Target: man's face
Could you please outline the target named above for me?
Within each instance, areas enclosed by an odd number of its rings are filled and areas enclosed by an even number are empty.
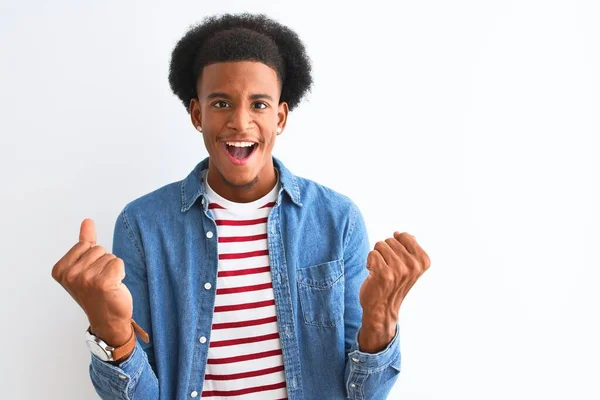
[[[280,84],[275,70],[260,62],[241,61],[216,63],[206,66],[203,70],[197,87],[198,99],[193,99],[190,111],[194,125],[201,125],[205,145],[209,155],[210,169],[215,169],[229,189],[240,188],[249,189],[262,178],[273,174],[272,153],[278,126],[282,129],[285,125],[288,109],[285,103],[279,104],[280,92]]]

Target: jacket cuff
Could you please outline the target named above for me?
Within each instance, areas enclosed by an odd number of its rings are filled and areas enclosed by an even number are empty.
[[[353,369],[359,371],[366,373],[372,373],[385,368],[390,365],[395,366],[399,371],[400,365],[399,327],[397,323],[395,336],[386,348],[377,353],[368,353],[360,351],[358,340],[360,329],[357,331],[354,342],[348,356]]]
[[[120,364],[116,365],[103,361],[93,354],[91,356],[90,373],[99,378],[97,383],[114,393],[125,393],[134,386],[143,371],[147,356],[141,347],[137,340],[132,354],[127,359],[123,360]]]

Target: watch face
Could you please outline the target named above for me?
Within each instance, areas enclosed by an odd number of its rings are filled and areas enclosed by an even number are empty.
[[[109,357],[106,351],[96,342],[92,340],[86,340],[88,347],[93,354],[97,357],[103,361],[109,361]]]

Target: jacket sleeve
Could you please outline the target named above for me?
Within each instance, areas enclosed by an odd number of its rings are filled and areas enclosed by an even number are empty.
[[[92,383],[97,393],[102,399],[135,400],[151,400],[159,398],[159,387],[156,375],[152,339],[149,299],[145,260],[137,227],[128,220],[125,207],[119,216],[115,224],[112,253],[124,261],[126,276],[123,281],[132,294],[133,300],[133,319],[149,334],[151,341],[147,344],[138,340],[133,352],[128,358],[118,365],[107,363],[92,355],[89,371]]]
[[[362,321],[362,309],[359,299],[360,288],[369,273],[366,267],[367,256],[370,250],[368,235],[363,217],[357,206],[352,204],[350,221],[344,247],[345,285],[345,306],[344,317],[346,362],[345,373],[345,378],[346,397],[350,399],[386,399],[400,372],[400,366],[401,358],[399,342],[399,325],[396,326],[396,334],[387,347],[378,353],[373,354],[360,351],[357,338]]]

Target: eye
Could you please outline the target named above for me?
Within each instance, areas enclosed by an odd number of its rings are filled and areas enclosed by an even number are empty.
[[[214,103],[213,104],[214,107],[219,108],[224,108],[229,107],[229,104],[227,102],[220,100],[222,101],[217,101]]]
[[[260,109],[264,109],[268,108],[268,104],[264,102],[258,102],[254,103],[255,108]]]

